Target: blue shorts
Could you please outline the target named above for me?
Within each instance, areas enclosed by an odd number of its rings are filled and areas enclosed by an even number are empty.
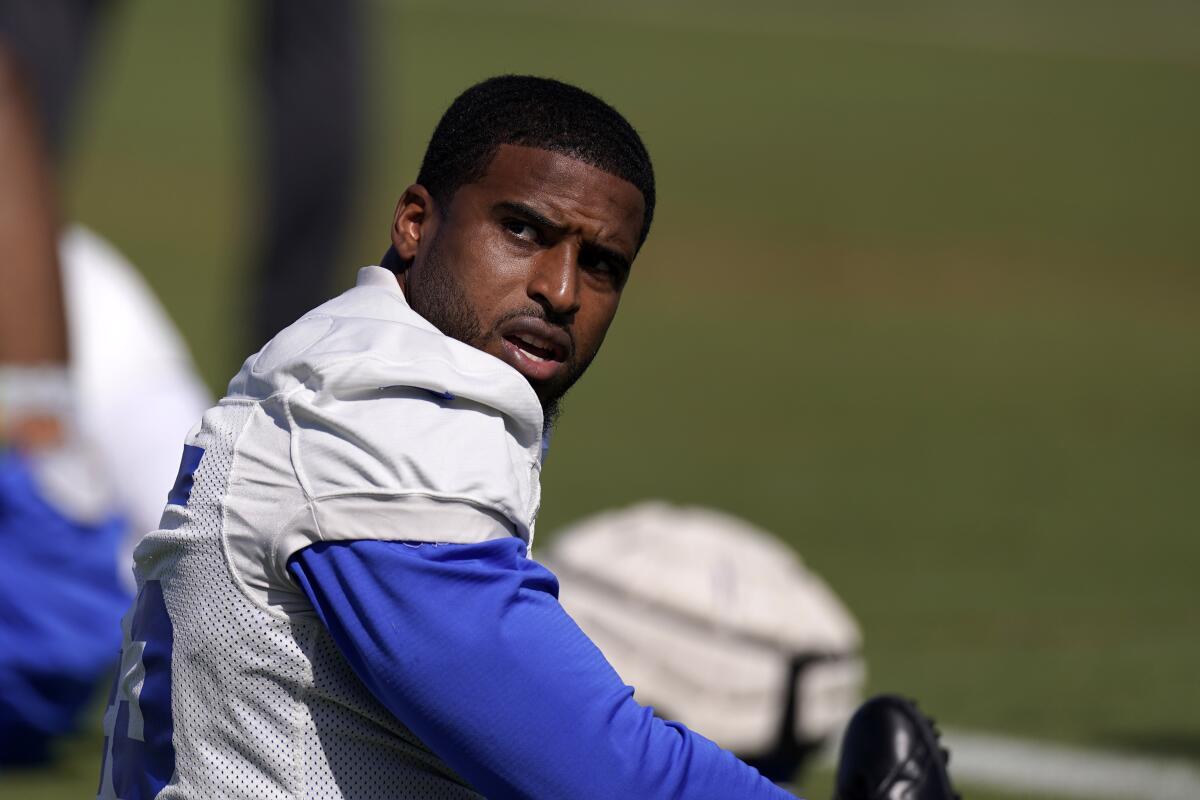
[[[121,643],[120,619],[132,599],[120,579],[117,561],[127,524],[116,515],[97,523],[78,523],[61,514],[43,498],[23,457],[0,449],[0,765],[38,762],[48,757],[50,740],[73,729],[79,714],[106,670],[116,661]]]

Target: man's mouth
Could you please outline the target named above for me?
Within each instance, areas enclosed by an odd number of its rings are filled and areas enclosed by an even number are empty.
[[[502,328],[502,359],[533,383],[541,383],[551,380],[566,370],[571,352],[571,338],[567,331],[535,318],[522,318]]]
[[[507,340],[513,344],[527,357],[536,362],[555,361],[563,360],[556,357],[556,350],[553,343],[529,334],[522,333],[506,336]]]

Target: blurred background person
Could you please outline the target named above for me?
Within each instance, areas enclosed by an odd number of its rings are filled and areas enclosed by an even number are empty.
[[[139,536],[155,527],[173,477],[183,437],[211,401],[181,338],[145,282],[110,244],[83,228],[62,231],[57,174],[100,30],[114,4],[95,0],[3,1],[0,5],[0,517],[5,573],[0,595],[0,764],[37,762],[49,757],[52,738],[70,730],[120,643],[118,621],[131,596],[130,553]],[[331,270],[343,241],[357,168],[362,112],[361,6],[357,3],[264,2],[255,4],[254,107],[260,110],[261,213],[247,337],[257,346],[328,295]]]
[[[0,764],[30,763],[48,758],[53,738],[70,730],[104,670],[111,664],[120,641],[118,622],[133,593],[129,557],[136,538],[156,525],[183,435],[209,403],[208,391],[197,377],[181,338],[139,276],[109,244],[81,227],[60,232],[53,180],[28,81],[19,63],[0,40],[0,316],[0,555]]]

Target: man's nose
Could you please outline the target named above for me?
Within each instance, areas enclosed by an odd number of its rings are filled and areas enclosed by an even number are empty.
[[[545,308],[547,312],[557,316],[571,317],[579,310],[578,248],[569,242],[561,242],[541,252],[532,267],[528,288],[528,295]]]

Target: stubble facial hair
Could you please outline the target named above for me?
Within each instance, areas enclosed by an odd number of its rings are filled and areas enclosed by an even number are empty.
[[[470,306],[464,287],[451,270],[445,268],[445,260],[437,237],[435,237],[427,253],[420,280],[413,281],[411,274],[407,283],[406,299],[412,309],[446,335],[482,351],[485,341],[481,322]],[[543,410],[543,436],[547,437],[560,416],[562,396],[586,369],[586,362],[576,369],[565,387],[556,395],[541,402]],[[503,323],[516,316],[537,316],[544,319],[546,315],[538,309],[505,315],[497,324]]]

